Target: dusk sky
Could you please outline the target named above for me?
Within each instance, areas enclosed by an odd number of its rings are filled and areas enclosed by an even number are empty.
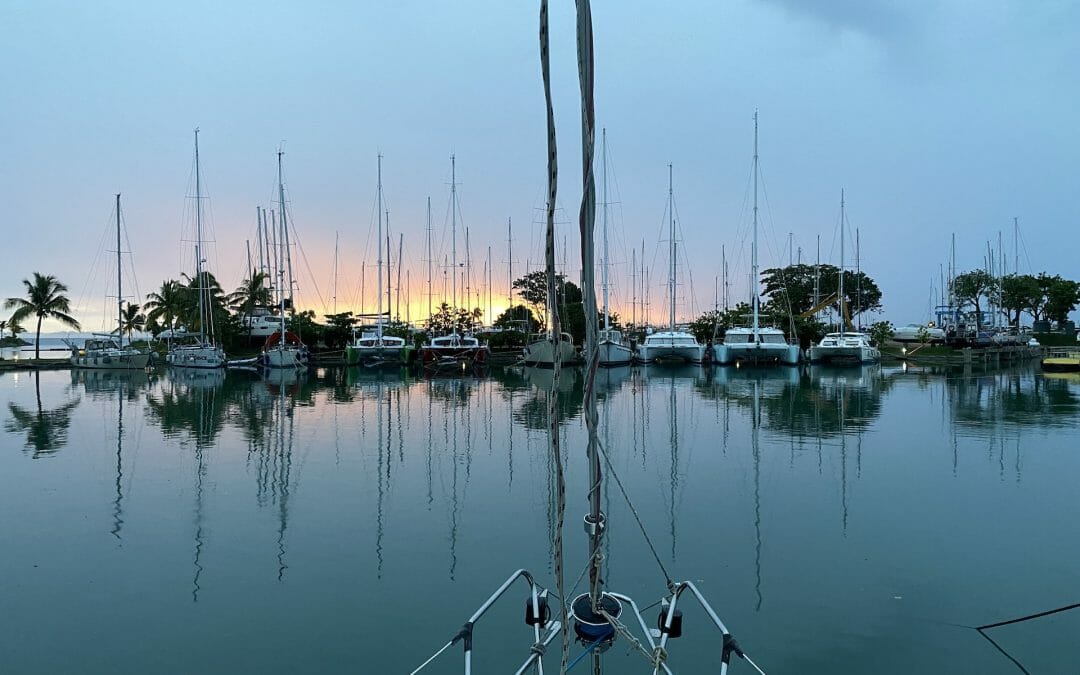
[[[0,297],[23,295],[20,280],[39,270],[67,282],[86,330],[101,328],[105,272],[91,269],[110,222],[115,192],[122,193],[137,286],[143,295],[192,268],[188,215],[194,127],[198,127],[211,227],[210,268],[230,291],[246,276],[246,240],[255,238],[255,206],[274,207],[277,149],[284,143],[287,196],[302,254],[294,251],[302,307],[331,311],[335,233],[340,233],[337,309],[360,309],[360,264],[366,261],[365,308],[374,308],[376,155],[383,153],[383,181],[394,246],[402,233],[414,322],[426,317],[426,198],[431,196],[437,273],[449,251],[450,154],[456,154],[460,202],[459,261],[464,261],[464,227],[469,227],[474,296],[491,246],[496,311],[507,304],[507,218],[513,219],[514,276],[539,266],[545,179],[545,121],[538,49],[538,2],[89,2],[4,1],[0,6],[0,138],[4,229]],[[596,119],[608,132],[614,298],[623,318],[630,318],[630,256],[645,243],[653,319],[665,317],[667,164],[673,163],[681,259],[678,315],[686,320],[712,307],[722,245],[728,250],[733,301],[748,297],[750,176],[754,109],[760,113],[762,267],[786,264],[790,255],[812,263],[820,234],[822,262],[839,264],[839,196],[845,189],[850,227],[860,229],[862,268],[883,288],[884,318],[900,324],[931,319],[931,295],[955,232],[959,270],[979,267],[1000,233],[1013,272],[1013,217],[1019,217],[1020,271],[1080,278],[1077,259],[1080,57],[1080,2],[1018,0],[770,0],[655,2],[595,0]],[[560,240],[567,238],[572,279],[579,275],[576,217],[580,194],[580,126],[573,1],[552,2],[552,70],[560,160]]]

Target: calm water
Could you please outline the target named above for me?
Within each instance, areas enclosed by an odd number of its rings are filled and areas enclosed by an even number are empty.
[[[407,379],[356,370],[324,370],[297,381],[269,381],[247,374],[0,373],[0,671],[61,673],[408,672],[442,644],[512,570],[525,566],[552,588],[553,471],[544,428],[550,373],[504,372],[485,379]],[[601,373],[601,437],[668,570],[698,583],[747,650],[768,673],[1019,673],[1018,669],[970,627],[1080,601],[1080,511],[1078,507],[1080,382],[1025,371],[967,375],[874,370],[749,371],[652,368]],[[1080,609],[989,632],[1033,673],[1076,673],[1080,667]],[[660,597],[664,581],[617,489],[608,482],[610,587],[648,605]],[[580,374],[565,374],[560,405],[567,470],[567,584],[573,583],[585,562],[581,517],[586,509]],[[512,672],[532,641],[521,621],[523,586],[476,627],[476,672]],[[717,646],[699,611],[686,607],[685,637],[673,644],[671,664],[678,673],[715,671]],[[621,641],[604,658],[610,673],[647,672]],[[425,673],[461,672],[458,647]]]

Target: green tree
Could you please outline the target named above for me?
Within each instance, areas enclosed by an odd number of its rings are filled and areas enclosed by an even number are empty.
[[[147,300],[144,304],[144,309],[148,310],[147,315],[148,322],[166,329],[176,329],[181,315],[185,312],[184,293],[183,286],[177,280],[168,280],[163,282],[159,290],[148,295]]]
[[[33,272],[33,281],[24,279],[23,283],[27,292],[26,298],[8,297],[4,304],[5,309],[15,309],[9,321],[18,323],[31,316],[37,316],[37,323],[35,345],[35,359],[40,357],[40,336],[42,319],[47,318],[56,320],[63,324],[78,330],[80,326],[79,322],[71,316],[70,301],[65,294],[69,289],[54,276]]]
[[[267,282],[268,275],[262,272],[252,271],[250,275],[245,279],[237,289],[227,296],[227,301],[233,310],[240,314],[243,319],[247,318],[254,309],[269,306],[271,299],[271,292]]]
[[[888,321],[878,321],[871,325],[867,331],[874,343],[879,346],[884,345],[887,341],[891,340],[895,332],[893,325]]]
[[[770,268],[761,273],[764,294],[775,308],[796,316],[811,311],[815,306],[815,281],[817,286],[819,302],[827,300],[839,291],[839,268],[831,265],[819,265],[796,264],[781,268]],[[845,270],[843,275],[844,291],[844,300],[850,318],[854,321],[858,316],[867,312],[880,310],[882,294],[875,281],[864,272],[860,271]],[[828,306],[839,313],[840,305],[839,300],[834,298]]]
[[[435,313],[428,318],[427,325],[428,330],[434,335],[448,334],[454,332],[462,333],[468,331],[473,322],[472,314],[468,310],[460,308],[452,308],[444,301]]]
[[[505,329],[512,329],[524,332],[542,330],[543,326],[534,313],[525,304],[519,304],[511,307],[501,313],[494,322],[494,327]]]
[[[351,337],[353,329],[357,322],[357,318],[353,316],[353,312],[349,311],[343,313],[323,315],[327,322],[323,334],[323,340],[328,349],[342,349]]]
[[[1043,292],[1038,279],[1031,275],[1024,275],[1012,274],[1000,279],[1000,303],[1008,321],[1019,327],[1021,311],[1030,311],[1034,307],[1041,307]]]
[[[982,326],[982,319],[981,298],[991,298],[997,289],[997,280],[985,270],[979,269],[957,275],[953,280],[953,294],[962,304],[970,303],[974,306],[976,314],[976,322],[977,326]]]
[[[1080,284],[1074,281],[1055,276],[1054,280],[1047,289],[1045,306],[1045,314],[1048,319],[1061,323],[1067,321],[1069,313],[1073,311],[1080,302]]]
[[[140,312],[140,305],[128,302],[121,313],[121,319],[120,326],[121,332],[131,338],[133,332],[145,330],[146,322],[146,316]]]

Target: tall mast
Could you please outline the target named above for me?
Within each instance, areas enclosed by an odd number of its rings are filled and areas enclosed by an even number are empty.
[[[427,279],[428,293],[428,311],[429,319],[432,314],[432,240],[431,217],[431,201],[430,196],[427,199]]]
[[[270,268],[273,263],[271,253],[272,249],[271,240],[271,223],[268,221],[266,209],[262,207],[262,220],[264,236],[263,237],[263,244],[265,251],[265,267],[264,272],[270,275]],[[272,237],[276,238],[276,229]],[[268,280],[272,283],[272,277]]]
[[[845,207],[844,191],[842,187],[841,196],[840,233],[840,264],[838,284],[838,295],[840,311],[839,323],[841,333],[846,329],[845,310],[844,279],[845,257],[845,215],[844,211]]]
[[[339,234],[337,230],[335,230],[335,243],[334,256],[333,279],[333,312],[336,316],[337,312],[338,286],[338,269],[339,247]]]
[[[256,247],[258,251],[258,268],[259,272],[263,272],[264,268],[263,243],[263,218],[262,209],[258,206],[256,207],[257,215],[257,228]]]
[[[728,271],[726,257],[726,246],[722,244],[722,264],[723,286],[723,308],[725,312],[728,310]]]
[[[456,310],[457,304],[457,276],[456,239],[456,213],[457,209],[456,198],[456,162],[455,155],[451,154],[452,171],[451,194],[452,234],[452,310]],[[456,335],[457,321],[452,321],[453,334]]]
[[[670,297],[669,320],[669,330],[674,332],[675,328],[675,312],[676,280],[675,276],[676,272],[675,263],[676,250],[675,245],[675,233],[672,176],[672,164],[669,163],[669,232],[670,244],[669,249],[670,253],[669,258],[669,279]]]
[[[381,344],[382,333],[383,329],[382,286],[382,277],[383,255],[382,243],[383,239],[383,227],[382,223],[383,211],[382,186],[381,179],[381,163],[382,155],[378,152],[377,159],[377,213],[378,227],[377,238],[378,242],[377,255],[377,325],[376,332]]]
[[[755,342],[758,341],[759,329],[759,297],[757,285],[759,277],[758,272],[758,147],[758,113],[755,109],[754,118],[754,143],[753,166],[753,224],[752,265],[750,286],[752,305],[752,328]]]
[[[281,236],[278,249],[278,272],[279,282],[278,286],[279,294],[281,334],[281,338],[278,342],[279,351],[283,351],[285,342],[286,325],[285,314],[285,294],[284,281],[285,277],[284,262],[284,253],[288,246],[283,182],[282,161],[283,151],[278,150],[279,197],[281,212]]]
[[[821,301],[820,294],[820,234],[818,234],[816,238],[816,255],[814,275],[814,307],[817,307]]]
[[[492,266],[491,247],[489,244],[487,252],[486,275],[488,306],[488,321],[490,326],[494,322],[492,300]]]
[[[392,289],[391,278],[391,270],[393,266],[393,261],[390,236],[388,232],[386,239],[386,250],[387,254],[386,277],[386,316],[389,320],[392,311],[393,305],[391,298]],[[389,231],[389,211],[387,211],[387,228]]]
[[[855,300],[856,304],[856,316],[860,315],[862,311],[861,282],[861,260],[860,237],[860,231],[857,227],[855,230],[856,238],[856,250],[855,254],[856,276],[856,296]],[[861,318],[858,325],[861,327]]]
[[[647,326],[648,325],[647,306],[647,297],[646,293],[647,287],[647,283],[645,265],[645,241],[643,237],[642,242],[640,263],[641,267],[640,272],[641,295],[640,293],[641,311],[641,322]]]
[[[513,307],[513,284],[512,261],[512,219],[508,216],[508,258],[507,262],[508,272],[508,310]]]
[[[118,283],[117,292],[118,314],[118,329],[117,327],[119,345],[123,348],[123,311],[121,245],[121,210],[120,199],[121,195],[117,192],[116,199],[116,233],[117,255],[117,275]]]
[[[1014,273],[1019,275],[1018,254],[1018,218],[1014,216]]]
[[[195,160],[196,200],[195,210],[196,218],[196,271],[199,317],[201,337],[199,342],[205,342],[209,336],[207,317],[207,309],[205,305],[205,293],[202,266],[201,204],[201,186],[199,164],[198,127],[194,130],[195,144]]]
[[[603,198],[603,210],[602,214],[603,228],[603,259],[602,274],[603,296],[604,330],[610,330],[609,307],[609,283],[608,279],[609,269],[608,226],[607,166],[606,139],[606,126],[602,131],[602,146]]]
[[[631,273],[632,303],[632,324],[636,331],[637,327],[637,272],[636,249],[635,247],[632,251]]]
[[[396,292],[395,317],[395,321],[400,322],[401,318],[400,310],[401,292],[401,274],[403,251],[403,233],[399,233],[399,251],[396,275],[396,282],[397,287]]]

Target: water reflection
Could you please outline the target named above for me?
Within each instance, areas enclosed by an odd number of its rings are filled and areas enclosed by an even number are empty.
[[[554,383],[554,371],[549,368],[522,368],[523,378],[531,388],[531,392],[514,412],[514,420],[526,428],[538,430],[548,429],[548,404]],[[563,426],[580,416],[584,405],[584,382],[580,368],[561,368],[557,390],[557,409],[559,426]]]
[[[32,458],[37,459],[51,455],[63,447],[67,442],[73,412],[82,400],[77,398],[55,407],[46,409],[42,403],[40,384],[41,371],[35,371],[34,375],[36,408],[32,410],[11,402],[7,403],[11,419],[5,421],[4,430],[9,433],[26,434],[24,449],[32,452]]]

